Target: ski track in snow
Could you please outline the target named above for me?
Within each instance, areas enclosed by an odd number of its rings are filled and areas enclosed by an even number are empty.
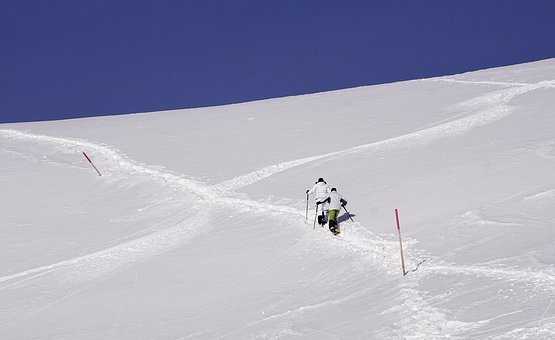
[[[289,217],[298,222],[304,215],[304,211],[292,207],[277,205],[229,196],[233,191],[295,167],[319,160],[329,160],[359,152],[379,152],[392,148],[421,146],[442,138],[458,136],[478,127],[493,123],[511,114],[511,107],[507,104],[515,97],[539,89],[555,86],[555,81],[545,81],[533,84],[493,82],[474,82],[443,78],[435,80],[468,83],[507,86],[511,87],[490,93],[459,104],[472,114],[455,120],[393,138],[353,147],[348,149],[276,164],[234,178],[213,186],[209,186],[185,177],[134,162],[111,147],[80,140],[40,135],[13,130],[0,130],[0,137],[46,144],[53,146],[59,151],[65,153],[77,153],[93,149],[96,159],[102,158],[112,172],[127,175],[142,175],[178,190],[183,190],[195,194],[202,200],[212,204],[229,206],[249,212]],[[200,213],[184,223],[190,228],[176,226],[90,254],[6,276],[0,278],[0,289],[14,288],[36,278],[49,274],[60,269],[76,269],[81,277],[71,276],[72,280],[85,280],[112,271],[121,265],[150,257],[180,245],[196,236],[207,223],[207,214]],[[444,264],[434,260],[437,265],[427,266],[423,273],[472,275],[541,286],[551,292],[555,291],[555,275],[551,273],[499,268],[488,266],[464,266]],[[425,325],[431,314],[449,335],[474,328],[475,325],[446,320],[446,316],[429,306],[416,289],[404,289],[403,305],[421,311],[413,316],[415,322],[400,325],[405,334],[417,334],[430,329]],[[397,274],[395,242],[385,240],[361,227],[370,239],[358,232],[350,234],[337,244],[351,251],[374,258],[376,263],[382,263],[391,274]],[[310,306],[301,307],[252,323],[254,324],[300,312],[304,312],[348,299],[348,296],[337,301],[329,301]]]
[[[0,289],[16,288],[23,285],[29,281],[60,270],[74,269],[78,271],[78,276],[69,274],[63,279],[71,283],[80,282],[91,279],[112,271],[123,265],[139,261],[177,247],[189,241],[200,233],[207,231],[198,227],[207,225],[208,212],[199,211],[196,216],[184,220],[177,225],[130,241],[125,242],[109,248],[89,254],[47,265],[34,268],[11,275],[0,277]]]
[[[536,200],[540,200],[542,199],[555,197],[555,189],[550,189],[531,195],[529,195],[523,198],[524,201]]]
[[[49,136],[29,133],[11,129],[1,129],[0,136],[10,140],[17,140],[47,144],[54,147],[58,152],[69,154],[81,154],[81,152],[94,151],[94,156],[93,161],[102,159],[106,166],[113,165],[107,169],[112,172],[125,174],[126,176],[139,175],[144,175],[165,185],[170,185],[172,188],[181,190],[185,188],[190,192],[205,199],[209,199],[215,197],[215,193],[208,187],[194,180],[181,176],[156,168],[147,166],[131,160],[116,149],[105,145],[97,144],[82,140]]]
[[[193,193],[206,203],[217,205],[229,206],[247,213],[257,213],[282,217],[286,216],[293,221],[298,221],[298,217],[304,216],[304,212],[294,208],[233,197],[223,197],[211,187],[188,178],[167,172],[158,168],[149,167],[131,160],[116,149],[103,145],[99,145],[81,140],[40,135],[13,130],[0,130],[0,136],[8,139],[45,144],[52,146],[58,151],[64,153],[79,154],[83,151],[94,150],[95,159],[103,162],[103,169],[109,169],[112,173],[127,176],[144,176],[172,189]],[[185,229],[179,226],[172,227],[89,254],[51,264],[38,267],[7,276],[0,277],[0,289],[10,288],[51,273],[57,270],[73,268],[84,277],[94,273],[100,274],[106,272],[110,272],[118,266],[154,255],[179,245],[188,240],[206,225],[205,219],[195,219],[186,224],[191,225],[196,229]]]
[[[543,271],[518,269],[510,269],[500,268],[484,265],[481,266],[477,265],[471,266],[469,265],[441,264],[426,267],[423,271],[427,272],[436,273],[444,275],[454,274],[465,275],[474,275],[511,282],[530,284],[535,288],[555,293],[555,270],[545,269]]]
[[[360,297],[364,293],[370,290],[370,288],[369,288],[351,293],[343,297],[334,299],[327,300],[313,304],[300,306],[290,310],[276,314],[270,315],[256,321],[253,321],[240,328],[234,330],[224,335],[219,336],[219,340],[220,339],[228,338],[234,336],[243,331],[259,325],[270,321],[282,319],[288,317],[294,317],[300,314],[308,312],[329,306],[338,305],[347,301]]]
[[[239,189],[257,182],[271,176],[298,166],[319,160],[331,160],[351,154],[363,152],[382,152],[393,148],[423,146],[439,139],[461,135],[473,129],[493,123],[511,114],[512,108],[508,106],[508,102],[517,96],[542,88],[555,87],[555,81],[544,81],[538,83],[519,86],[492,92],[459,104],[467,111],[478,111],[473,114],[428,128],[395,137],[342,150],[280,163],[268,166],[223,182],[215,186],[218,191],[223,193]]]

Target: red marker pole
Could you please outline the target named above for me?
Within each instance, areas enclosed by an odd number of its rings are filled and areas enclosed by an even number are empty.
[[[95,169],[99,176],[103,176],[101,174],[94,164],[85,152],[83,152],[84,157],[85,157],[94,169]]]
[[[400,248],[401,262],[403,275],[404,277],[407,273],[405,269],[404,257],[403,252],[402,242],[401,235],[400,226],[398,209],[395,209],[396,221],[397,225],[397,229],[399,237]]]

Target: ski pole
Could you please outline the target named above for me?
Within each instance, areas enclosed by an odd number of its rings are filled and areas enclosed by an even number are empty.
[[[398,209],[395,209],[396,221],[397,225],[397,229],[399,237],[400,249],[401,258],[401,262],[403,274],[404,277],[407,273],[405,269],[404,257],[403,252],[401,236],[399,218]]]
[[[307,192],[306,194],[306,206],[305,221],[306,225],[308,222],[308,206],[309,196]]]
[[[101,174],[94,164],[85,152],[83,150],[83,154],[93,168],[95,169],[99,176],[103,176]]]
[[[316,222],[318,214],[318,204],[316,204],[315,214],[313,226],[313,231],[315,228]]]
[[[344,205],[342,205],[343,208],[348,215],[352,222],[355,222],[351,216],[350,212],[346,209]]]

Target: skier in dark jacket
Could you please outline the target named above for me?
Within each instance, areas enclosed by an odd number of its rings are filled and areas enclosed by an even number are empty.
[[[337,222],[337,218],[341,207],[346,205],[347,201],[338,193],[336,188],[332,188],[330,193],[325,199],[318,202],[317,205],[327,203],[329,207],[328,212],[328,222],[330,231],[336,235],[340,233],[339,226]]]

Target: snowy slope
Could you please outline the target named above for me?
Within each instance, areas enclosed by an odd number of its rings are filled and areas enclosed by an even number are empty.
[[[0,339],[246,339],[250,338],[369,339],[555,339],[555,113],[555,59],[451,76],[209,108],[59,121],[0,125],[2,236],[0,243]],[[340,216],[343,236],[337,239],[323,229],[305,223],[305,189],[322,176],[345,196],[356,223]],[[402,277],[393,213],[399,207],[409,274]],[[104,176],[98,177],[80,152],[87,151]]]

